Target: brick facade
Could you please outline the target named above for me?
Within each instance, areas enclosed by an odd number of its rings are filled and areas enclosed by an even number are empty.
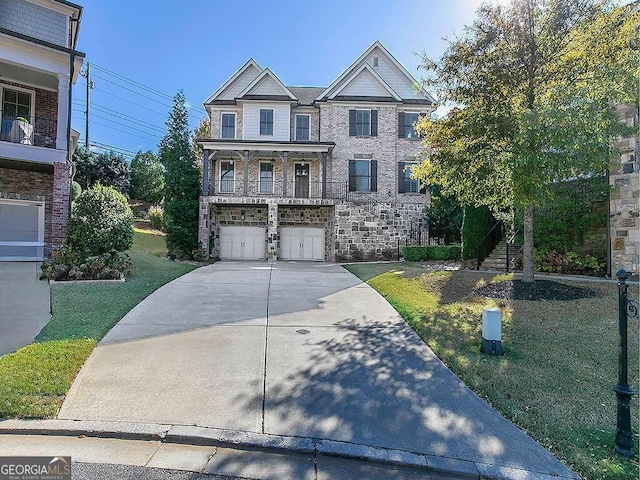
[[[56,248],[66,243],[67,224],[69,213],[69,169],[66,163],[55,163],[53,172],[49,173],[5,168],[0,168],[0,198],[44,202],[45,208],[44,241],[46,247],[45,251],[51,248]]]

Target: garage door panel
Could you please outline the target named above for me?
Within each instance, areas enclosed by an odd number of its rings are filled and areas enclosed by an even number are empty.
[[[220,228],[220,259],[253,260],[265,259],[265,231],[264,227],[225,226]]]
[[[320,261],[324,260],[325,243],[324,240],[324,229],[320,228],[304,227],[281,227],[280,232],[281,247],[280,252],[280,258],[286,260],[311,260]]]
[[[44,205],[36,203],[26,203],[17,201],[5,200],[0,202],[0,260],[41,260],[44,256]]]

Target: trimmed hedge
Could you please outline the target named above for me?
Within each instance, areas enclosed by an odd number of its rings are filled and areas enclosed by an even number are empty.
[[[492,216],[488,208],[484,206],[479,208],[467,206],[464,209],[461,235],[462,241],[462,258],[465,260],[476,258],[478,245],[485,236],[489,229],[495,221]]]
[[[461,246],[457,244],[453,244],[451,245],[441,245],[419,246],[404,246],[402,252],[404,260],[411,261],[438,260],[459,260],[461,256]]]

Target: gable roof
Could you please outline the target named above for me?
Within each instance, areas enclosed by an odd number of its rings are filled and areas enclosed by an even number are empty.
[[[252,58],[251,58],[241,67],[220,87],[204,102],[205,105],[211,103],[215,100],[229,87],[246,72],[251,68],[255,69],[259,72],[263,71],[262,67]]]
[[[235,97],[239,99],[246,97],[258,95],[279,96],[284,96],[288,97],[292,100],[298,100],[295,96],[280,80],[269,68],[265,68],[251,83]],[[265,86],[268,88],[261,90],[259,86]]]
[[[377,87],[376,95],[371,96],[390,96],[399,101],[401,101],[400,96],[381,78],[379,74],[372,69],[368,64],[364,63],[363,65],[345,79],[345,80],[342,84],[337,86],[327,98],[333,99],[350,86],[361,80],[358,86],[361,91],[364,91],[364,87],[371,89]],[[351,92],[351,96],[360,96],[359,93]]]
[[[414,85],[418,83],[413,77],[384,46],[380,41],[376,41],[366,50],[319,95],[315,98],[318,102],[331,97],[331,94],[345,82],[348,83],[351,77],[360,73],[362,65],[366,64],[366,60],[369,55],[377,49],[381,54],[408,85]],[[430,103],[435,104],[435,100],[424,89],[420,88],[417,93]],[[394,90],[394,97],[406,98],[400,94]]]

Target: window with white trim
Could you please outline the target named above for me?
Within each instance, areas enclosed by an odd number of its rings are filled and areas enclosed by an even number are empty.
[[[260,109],[260,116],[259,135],[273,135],[274,111],[273,109]]]
[[[232,160],[222,160],[220,163],[220,186],[219,193],[234,193],[234,183],[235,178],[234,163]]]
[[[273,163],[269,162],[261,162],[259,165],[259,188],[261,194],[272,194],[274,191],[274,167]]]
[[[235,139],[236,123],[236,113],[221,113],[221,139]]]
[[[356,136],[371,136],[371,114],[370,110],[356,110],[356,120],[355,124],[356,130]]]
[[[298,141],[310,141],[310,115],[306,114],[297,114],[295,117],[295,139]]]
[[[411,163],[405,162],[404,171],[405,193],[420,193],[420,184],[419,180],[411,178],[412,168],[417,163]]]
[[[33,120],[31,117],[31,110],[33,97],[31,92],[5,87],[1,87],[2,93],[2,102],[0,110],[0,117],[2,120],[0,126],[0,131],[8,133],[11,129],[13,121],[20,117],[26,119],[28,123],[33,124]]]

